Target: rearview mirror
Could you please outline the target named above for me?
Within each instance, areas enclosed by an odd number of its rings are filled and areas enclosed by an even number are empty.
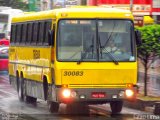
[[[48,44],[52,46],[54,45],[54,31],[53,30],[49,30],[48,33]]]

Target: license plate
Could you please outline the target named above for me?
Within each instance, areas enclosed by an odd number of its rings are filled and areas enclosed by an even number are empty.
[[[94,98],[105,98],[106,96],[105,92],[92,92],[91,97]]]

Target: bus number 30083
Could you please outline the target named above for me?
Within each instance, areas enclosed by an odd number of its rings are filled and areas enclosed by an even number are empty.
[[[64,76],[83,76],[83,71],[64,71]]]

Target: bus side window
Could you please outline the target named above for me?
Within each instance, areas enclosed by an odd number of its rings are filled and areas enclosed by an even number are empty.
[[[36,46],[38,43],[40,38],[39,33],[40,35],[40,22],[36,23],[38,24],[37,31],[37,37]]]
[[[48,42],[48,33],[50,29],[51,31],[51,21],[47,21],[46,23],[45,21],[45,29],[44,36],[45,36],[44,40],[43,45],[49,45]]]
[[[19,44],[21,39],[21,26],[23,25],[19,24],[17,26],[16,33],[19,33],[17,34],[16,35],[16,44]]]
[[[22,37],[21,44],[24,45],[26,41],[26,39],[27,35],[26,37],[27,31],[27,24],[23,24],[22,29]]]
[[[29,23],[27,29],[28,33],[27,31],[27,37],[28,35],[27,39],[28,38],[26,42],[28,44],[30,44],[32,40],[33,27],[33,23]]]
[[[33,23],[33,38],[31,42],[32,45],[36,45],[38,36],[38,26],[39,28],[38,24],[39,26],[38,22],[34,22],[36,23]]]
[[[11,28],[11,44],[13,44],[15,40],[16,34],[16,25],[12,25]]]
[[[44,27],[45,23],[43,22],[39,22],[39,38],[38,36],[39,40],[37,42],[38,45],[42,45],[44,38]]]
[[[24,24],[22,24],[21,27],[21,38],[19,44],[21,45],[22,44],[22,40],[23,34]]]

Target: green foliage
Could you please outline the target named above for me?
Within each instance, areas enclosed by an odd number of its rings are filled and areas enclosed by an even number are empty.
[[[143,58],[148,56],[153,57],[153,53],[155,56],[160,55],[160,25],[154,24],[155,25],[150,25],[136,28],[141,32],[142,45],[138,46],[138,53],[139,57],[143,57]]]
[[[27,4],[23,2],[21,1],[23,0],[0,0],[0,6],[4,6],[11,7],[15,9],[27,10],[28,8]]]
[[[135,29],[138,29],[141,33],[142,44],[138,46],[137,45],[138,51],[138,56],[140,59],[144,67],[144,95],[147,96],[147,82],[148,76],[147,78],[148,73],[148,69],[149,69],[151,64],[153,63],[157,56],[160,56],[160,25],[154,24],[155,25],[150,25],[137,28]]]

